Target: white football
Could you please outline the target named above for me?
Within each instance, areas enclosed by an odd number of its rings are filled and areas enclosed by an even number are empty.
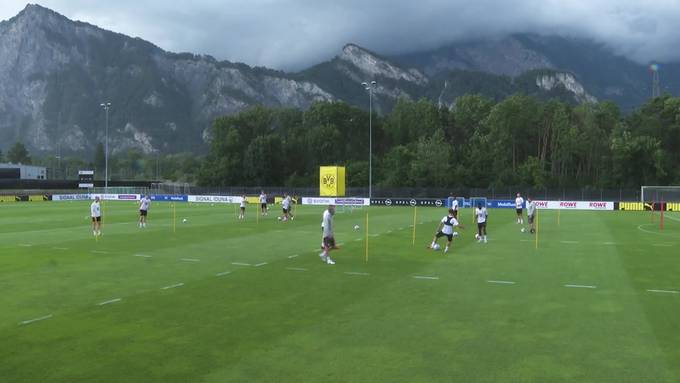
[[[187,219],[185,218],[181,221],[184,223],[188,222],[187,221]]]
[[[359,225],[354,225],[354,227],[353,227],[355,231],[360,229]]]
[[[521,232],[524,233],[525,232],[525,228],[521,228]]]
[[[277,220],[281,221],[279,220],[283,219],[279,216],[277,218]]]
[[[479,240],[478,239],[480,238],[479,234],[475,234],[475,239]]]
[[[440,245],[439,244],[435,244],[432,248],[434,250],[438,250],[440,249]]]

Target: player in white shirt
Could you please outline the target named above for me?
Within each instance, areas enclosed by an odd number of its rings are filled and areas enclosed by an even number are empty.
[[[322,226],[323,230],[323,252],[319,254],[322,261],[333,266],[336,263],[330,257],[330,251],[337,248],[335,244],[333,221],[333,217],[335,213],[335,206],[330,204],[323,214]]]
[[[246,195],[243,195],[241,199],[240,206],[240,211],[238,219],[245,219],[245,213],[246,209],[247,199]]]
[[[448,215],[443,217],[438,226],[437,230],[433,239],[429,247],[431,249],[436,249],[437,241],[440,237],[446,236],[448,241],[444,251],[446,253],[449,249],[452,242],[453,237],[458,235],[458,233],[454,231],[454,227],[459,227],[463,228],[454,216],[455,212],[451,207],[448,212]]]
[[[101,212],[100,200],[99,196],[96,196],[90,207],[91,213],[93,233],[95,237],[101,235],[101,221],[102,217]]]
[[[285,222],[286,221],[291,217],[290,213],[291,203],[291,197],[287,194],[286,194],[282,202],[282,208],[283,214],[281,218],[281,220]]]
[[[484,203],[479,203],[475,210],[475,214],[477,219],[478,231],[476,238],[479,242],[484,241],[482,242],[487,243],[487,229],[486,231],[488,214],[487,208],[482,204]]]
[[[458,219],[458,201],[459,200],[455,199],[451,201],[451,209],[453,209],[453,218]]]
[[[151,200],[150,199],[148,195],[143,195],[145,196],[142,196],[139,202],[139,228],[144,228],[146,227],[148,212],[150,205]]]
[[[535,202],[530,198],[532,197],[528,197],[527,200],[527,210],[528,222],[530,226],[530,233],[534,234],[535,232],[535,225],[536,207]]]
[[[260,196],[259,195],[260,208],[260,212],[262,216],[264,216],[268,215],[267,200],[267,196],[263,190],[262,189]]]
[[[520,193],[517,193],[517,195],[515,201],[516,211],[517,215],[517,219],[516,223],[519,224],[524,224],[523,215],[524,199],[522,198]]]

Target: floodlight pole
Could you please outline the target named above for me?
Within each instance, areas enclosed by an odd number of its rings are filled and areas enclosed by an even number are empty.
[[[108,193],[108,182],[109,178],[108,173],[108,141],[109,119],[109,110],[112,104],[110,102],[100,103],[100,105],[105,111],[106,120],[105,125],[105,193]]]
[[[362,85],[369,93],[369,191],[368,196],[369,200],[372,199],[372,97],[374,89],[378,86],[376,81],[372,81],[369,83],[363,81]]]

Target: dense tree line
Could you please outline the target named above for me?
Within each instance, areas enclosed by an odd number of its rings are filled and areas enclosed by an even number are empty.
[[[666,96],[652,100],[625,116],[613,102],[573,105],[555,100],[546,101],[516,93],[499,102],[477,95],[459,96],[452,108],[441,108],[428,100],[399,100],[389,114],[373,116],[373,184],[391,187],[416,186],[458,186],[479,187],[520,185],[538,187],[636,187],[642,184],[680,184],[680,99]],[[349,186],[364,186],[368,184],[369,116],[366,111],[341,102],[315,104],[307,111],[256,107],[238,114],[217,119],[212,127],[210,151],[202,165],[197,182],[205,186],[248,185],[313,186],[317,184],[319,165],[346,165]]]

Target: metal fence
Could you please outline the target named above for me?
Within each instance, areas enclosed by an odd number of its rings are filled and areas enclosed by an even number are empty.
[[[449,188],[390,188],[374,187],[372,197],[379,198],[444,198],[452,195],[456,197],[485,197],[489,199],[514,199],[517,193],[521,193],[525,197],[531,197],[535,199],[550,200],[595,201],[640,201],[640,190],[636,189],[554,188],[541,189],[524,187],[478,188],[453,187]],[[257,195],[263,190],[270,195],[278,195],[289,194],[299,196],[317,196],[319,192],[318,187],[300,188],[272,187],[200,187],[185,185],[154,184],[151,190],[152,193],[165,194],[223,195]],[[346,196],[368,197],[368,188],[347,188]]]

